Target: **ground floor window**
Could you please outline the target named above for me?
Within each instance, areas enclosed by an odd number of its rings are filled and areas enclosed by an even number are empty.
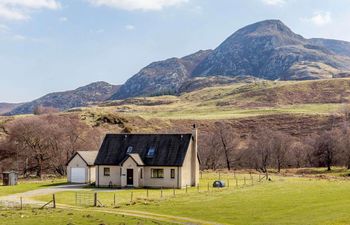
[[[151,177],[154,178],[164,178],[164,169],[151,169]]]
[[[175,169],[171,169],[170,174],[172,179],[176,178],[175,177]]]
[[[143,179],[143,169],[141,167],[140,172],[140,179]]]
[[[110,168],[106,167],[105,169],[104,167],[104,176],[110,176]]]

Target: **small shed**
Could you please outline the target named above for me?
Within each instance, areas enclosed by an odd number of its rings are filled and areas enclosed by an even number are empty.
[[[79,151],[71,157],[67,164],[67,179],[69,183],[91,183],[95,182],[96,172],[94,164],[94,162],[96,158],[98,152],[96,151]]]
[[[6,171],[2,173],[3,177],[3,185],[6,186],[12,186],[17,185],[18,179],[18,173],[14,171]]]

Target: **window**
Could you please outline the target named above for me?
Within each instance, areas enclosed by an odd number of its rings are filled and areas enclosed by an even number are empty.
[[[175,169],[171,169],[170,174],[172,179],[176,178],[175,177]]]
[[[140,172],[140,179],[143,179],[143,169],[141,167]]]
[[[155,153],[155,147],[150,147],[147,153],[147,157],[154,157]]]
[[[154,178],[164,178],[164,169],[151,169],[151,177]]]
[[[127,149],[127,153],[131,153],[133,151],[133,147],[131,146],[130,145]]]
[[[110,176],[110,168],[106,167],[108,168],[104,168],[104,176]]]

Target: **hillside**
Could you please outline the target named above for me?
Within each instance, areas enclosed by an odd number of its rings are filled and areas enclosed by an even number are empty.
[[[299,114],[327,114],[341,110],[345,104],[350,104],[350,78],[339,79],[330,79],[306,81],[270,81],[262,80],[258,81],[237,83],[200,89],[175,96],[139,97],[109,102],[103,104],[93,109],[100,110],[104,110],[122,113],[127,115],[140,116],[147,118],[182,119],[222,119],[263,115],[296,113]]]
[[[22,105],[22,103],[0,103],[0,115],[11,112],[11,111],[17,107],[20,107],[18,106]]]
[[[307,39],[295,33],[279,20],[267,20],[252,24],[247,26],[235,32],[214,50],[200,51],[191,55],[181,58],[172,58],[162,61],[152,63],[128,80],[111,98],[112,100],[123,99],[130,97],[143,96],[150,96],[166,94],[178,94],[182,92],[184,85],[195,82],[197,77],[206,77],[221,76],[231,77],[248,75],[263,79],[272,80],[304,80],[327,79],[339,77],[348,77],[350,74],[350,43],[343,41],[315,38],[311,39]],[[210,86],[210,81],[217,82],[212,79],[208,80],[203,87]]]
[[[38,106],[51,107],[56,108],[60,110],[64,110],[77,107],[86,106],[92,103],[96,103],[104,101],[109,98],[118,90],[119,86],[109,84],[105,82],[96,82],[85,86],[84,86],[74,90],[62,92],[51,93],[44,96],[31,102],[26,103],[19,106],[7,113],[8,115],[29,114],[33,113],[33,110]]]

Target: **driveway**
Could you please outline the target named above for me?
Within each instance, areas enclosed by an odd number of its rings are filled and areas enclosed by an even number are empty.
[[[73,191],[90,190],[94,190],[92,189],[84,188],[87,186],[84,184],[71,184],[69,185],[63,185],[55,186],[33,190],[21,193],[14,194],[0,197],[0,204],[2,203],[6,203],[19,204],[21,200],[21,196],[22,198],[22,203],[25,204],[43,204],[44,202],[31,199],[31,198],[42,195],[54,194],[54,193],[66,191]]]

